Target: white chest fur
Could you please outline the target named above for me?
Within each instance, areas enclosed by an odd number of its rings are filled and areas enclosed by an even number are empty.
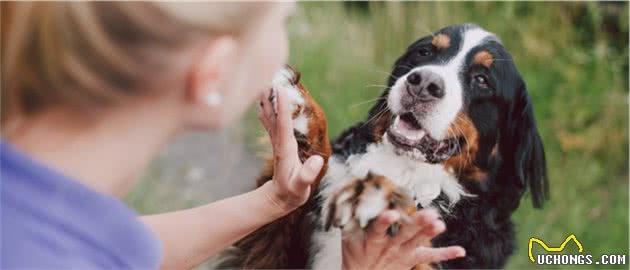
[[[385,176],[399,187],[407,189],[419,204],[425,207],[430,206],[432,201],[443,192],[448,197],[450,206],[454,204],[466,193],[452,174],[448,173],[441,164],[431,164],[422,162],[403,155],[398,155],[391,144],[384,142],[368,146],[365,153],[352,155],[343,161],[334,156],[330,158],[328,171],[322,182],[324,186],[320,193],[325,202],[333,194],[353,179],[366,177],[369,172]],[[313,236],[314,254],[311,254],[311,265],[313,269],[341,269],[341,230],[334,228],[327,232],[317,231]],[[323,224],[323,215],[319,221]]]
[[[447,172],[441,164],[431,164],[415,160],[407,156],[396,154],[392,145],[387,142],[369,145],[364,154],[352,155],[344,162],[332,157],[329,163],[329,171],[322,181],[326,185],[322,192],[322,196],[326,198],[351,180],[364,177],[370,172],[384,176],[400,187],[407,189],[417,202],[424,207],[429,206],[431,202],[443,192],[448,197],[450,204],[456,203],[465,192],[451,173]]]

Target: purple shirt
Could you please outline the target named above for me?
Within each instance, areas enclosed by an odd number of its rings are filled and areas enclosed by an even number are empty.
[[[0,252],[0,269],[158,269],[161,257],[161,248],[158,239],[146,226],[137,219],[136,213],[116,198],[99,193],[66,176],[31,159],[7,143],[0,141],[0,211],[1,241]]]

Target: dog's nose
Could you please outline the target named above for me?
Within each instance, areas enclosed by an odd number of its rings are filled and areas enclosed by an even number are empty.
[[[413,73],[408,75],[407,78],[407,82],[411,85],[418,85],[420,83],[421,79],[420,75],[416,72]]]
[[[444,84],[444,80],[437,74],[433,72],[426,70],[418,71],[412,73],[407,76],[407,84],[408,82],[407,90],[409,94],[418,97],[422,101],[430,101],[441,98],[445,95]]]

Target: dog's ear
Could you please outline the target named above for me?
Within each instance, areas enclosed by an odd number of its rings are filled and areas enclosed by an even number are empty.
[[[541,208],[543,204],[549,197],[549,186],[548,182],[544,147],[539,133],[537,128],[531,99],[527,92],[525,84],[522,80],[518,80],[518,86],[514,92],[513,101],[508,107],[508,113],[506,121],[506,126],[507,134],[502,134],[500,147],[505,164],[510,172],[510,177],[516,178],[508,181],[516,181],[516,185],[519,190],[524,191],[528,188],[532,197],[533,206],[537,208]]]

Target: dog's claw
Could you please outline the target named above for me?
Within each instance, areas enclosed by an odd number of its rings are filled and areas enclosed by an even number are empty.
[[[407,193],[397,187],[383,176],[368,174],[367,178],[354,180],[347,185],[341,188],[330,200],[328,204],[328,211],[326,224],[344,229],[346,231],[364,230],[369,227],[373,220],[377,218],[383,212],[389,210],[399,210],[404,218],[410,209],[415,209],[413,200]],[[389,227],[387,231],[387,235],[395,236],[400,229],[401,224],[397,222]]]
[[[400,223],[393,223],[387,230],[387,236],[388,234],[391,238],[392,237],[396,236],[400,229]]]

